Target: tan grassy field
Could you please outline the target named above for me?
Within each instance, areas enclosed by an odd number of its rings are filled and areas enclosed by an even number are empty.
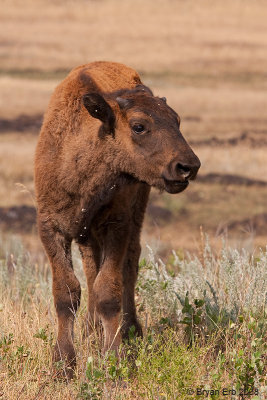
[[[1,129],[1,121],[14,119],[24,115],[39,119],[45,110],[53,89],[73,66],[99,59],[106,59],[123,62],[136,68],[155,94],[167,97],[169,103],[182,117],[182,131],[200,157],[202,164],[200,177],[211,173],[238,175],[256,180],[267,181],[266,151],[267,147],[267,98],[266,94],[267,46],[266,24],[267,10],[266,2],[243,0],[214,2],[210,0],[196,1],[148,0],[144,2],[131,0],[123,2],[116,0],[90,1],[19,1],[1,1],[0,24],[0,206],[5,207],[26,205],[34,207],[34,191],[32,167],[37,134],[37,129],[30,131],[22,125],[12,129]],[[159,250],[179,247],[193,249],[197,247],[200,226],[213,236],[225,230],[230,223],[236,227],[230,229],[229,234],[237,243],[265,246],[267,234],[262,227],[257,231],[259,223],[252,218],[266,214],[265,197],[267,191],[266,187],[201,183],[196,182],[184,193],[175,197],[153,194],[143,236],[144,241],[160,243],[156,246]],[[183,234],[175,234],[177,225]],[[221,141],[212,145],[211,140]],[[168,218],[164,210],[170,211]]]
[[[175,84],[165,76],[157,78],[141,74],[145,83],[151,87],[156,95],[167,97],[169,103],[180,115],[182,119],[182,130],[186,137],[193,140],[203,140],[214,136],[229,137],[239,136],[242,132],[247,131],[255,135],[258,131],[266,129],[267,121],[267,106],[266,89],[247,88],[242,85],[232,88],[225,86],[223,81],[219,81],[216,88],[212,87],[206,82],[207,87],[195,87],[192,81],[190,85]],[[15,78],[8,75],[0,78],[0,118],[15,118],[22,114],[33,115],[43,113],[47,106],[51,93],[60,80],[43,79]],[[67,76],[67,70],[61,77]]]
[[[122,2],[118,0],[88,1],[1,0],[1,67],[6,70],[71,68],[75,65],[97,59],[111,59],[127,63],[140,70],[157,72],[184,71],[186,76],[202,74],[216,76],[229,72],[228,79],[234,76],[246,80],[247,75],[259,80],[266,75],[266,59],[264,55],[266,48],[266,23],[267,7],[265,1],[235,0],[218,1],[206,0],[199,2],[192,1],[152,0],[143,1],[139,0]]]

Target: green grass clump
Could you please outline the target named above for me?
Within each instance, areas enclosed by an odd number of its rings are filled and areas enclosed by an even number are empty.
[[[81,272],[81,264],[76,251],[74,251],[74,264],[82,284],[82,304],[76,317],[75,332],[75,346],[77,353],[77,366],[74,379],[68,382],[59,379],[63,368],[61,364],[52,365],[51,355],[56,335],[56,321],[51,292],[51,279],[48,264],[26,252],[18,239],[11,238],[0,243],[0,395],[5,399],[121,399],[203,399],[240,398],[240,394],[245,391],[252,400],[264,399],[266,395],[266,356],[267,352],[266,323],[267,252],[262,251],[257,259],[249,254],[224,247],[220,255],[214,255],[207,242],[200,259],[192,255],[180,256],[173,252],[170,269],[150,251],[147,260],[140,261],[140,270],[136,293],[138,313],[144,329],[144,339],[135,339],[132,331],[128,342],[121,345],[119,359],[111,352],[105,356],[101,355],[101,338],[95,333],[89,338],[83,338],[82,328],[86,310],[85,282]],[[222,390],[232,391],[227,397]]]

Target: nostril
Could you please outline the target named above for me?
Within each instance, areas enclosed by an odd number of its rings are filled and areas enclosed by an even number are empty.
[[[189,176],[191,172],[191,168],[188,166],[184,165],[180,163],[179,162],[176,166],[176,172],[183,175],[185,178],[189,177]]]

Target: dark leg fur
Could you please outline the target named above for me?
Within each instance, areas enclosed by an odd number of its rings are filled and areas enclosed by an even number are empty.
[[[131,233],[127,252],[124,263],[123,272],[124,291],[123,296],[123,315],[122,336],[125,340],[129,338],[129,330],[133,325],[134,329],[134,335],[142,337],[142,329],[136,315],[135,298],[135,287],[138,273],[139,259],[141,251],[140,240],[140,235],[143,223],[144,215],[148,200],[150,189],[147,185],[142,184],[139,189],[136,202],[132,210]]]
[[[128,244],[128,219],[126,216],[117,218],[116,214],[112,214],[108,223],[103,238],[103,252],[104,256],[102,265],[93,285],[93,290],[96,302],[96,310],[101,319],[104,332],[104,352],[110,349],[117,351],[121,341],[120,330],[120,315],[122,302],[123,288],[123,279],[122,272],[125,255]]]
[[[58,361],[63,360],[68,368],[65,373],[70,377],[73,373],[72,369],[75,367],[76,361],[75,352],[73,344],[73,326],[76,312],[79,306],[81,293],[80,284],[75,275],[73,269],[71,255],[71,241],[64,237],[61,233],[57,231],[47,222],[43,222],[39,218],[39,229],[41,238],[51,264],[53,283],[53,292],[54,300],[58,321],[58,336],[54,351],[53,360]]]
[[[135,287],[137,278],[138,270],[138,263],[141,250],[138,240],[139,238],[135,242],[132,237],[130,243],[124,265],[123,274],[124,289],[123,298],[123,314],[122,335],[123,339],[129,339],[129,331],[132,326],[134,327],[134,335],[142,337],[142,329],[140,324],[137,319],[135,303]]]
[[[79,247],[81,253],[83,264],[84,271],[86,276],[88,289],[88,311],[85,323],[85,333],[88,334],[92,333],[93,330],[98,327],[99,323],[99,316],[96,310],[96,299],[95,294],[93,290],[93,286],[100,267],[100,261],[101,253],[100,248],[96,240],[92,238],[83,244],[80,244]]]

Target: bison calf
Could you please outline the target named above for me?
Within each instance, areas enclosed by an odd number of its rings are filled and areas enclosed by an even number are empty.
[[[88,326],[95,326],[101,321],[104,333],[104,350],[118,348],[121,339],[119,329],[122,309],[122,336],[127,337],[130,326],[135,326],[135,333],[142,336],[142,330],[137,318],[134,297],[140,251],[140,233],[151,186],[172,193],[179,193],[187,187],[190,179],[194,179],[201,163],[180,133],[180,119],[174,110],[167,105],[165,98],[154,97],[150,89],[143,85],[137,73],[132,69],[120,64],[108,62],[96,62],[75,68],[55,90],[46,113],[37,146],[35,162],[35,180],[38,209],[38,224],[40,236],[51,264],[53,281],[53,294],[58,320],[58,336],[54,354],[54,360],[64,359],[72,368],[75,364],[75,353],[73,343],[73,327],[74,317],[80,302],[80,285],[73,271],[71,252],[71,243],[74,239],[79,245],[88,286]]]

